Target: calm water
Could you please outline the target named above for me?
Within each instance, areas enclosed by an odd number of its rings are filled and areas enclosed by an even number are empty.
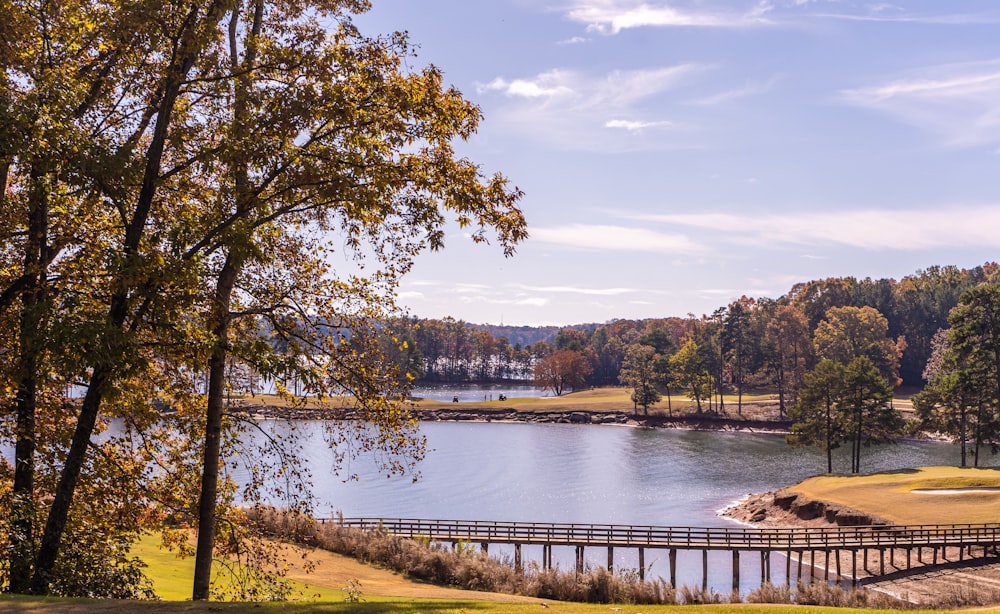
[[[356,459],[350,469],[362,479],[347,483],[330,471],[329,451],[316,423],[299,423],[313,477],[318,514],[332,516],[338,511],[349,517],[396,517],[554,522],[718,526],[734,526],[716,515],[721,507],[750,493],[764,492],[802,480],[825,470],[825,458],[819,450],[789,448],[781,435],[644,429],[610,426],[479,423],[427,423],[421,427],[428,440],[428,456],[419,468],[421,478],[378,476],[370,458]],[[958,447],[944,443],[908,442],[864,449],[861,463],[865,472],[919,466],[958,464]],[[730,553],[722,553],[710,561],[710,585],[727,593],[732,582]],[[679,554],[679,584],[701,585],[701,553]],[[745,555],[741,573],[744,592],[760,581],[753,556]],[[668,576],[665,553],[647,553],[647,563],[657,556],[650,573]],[[637,567],[636,552],[616,551],[616,567]],[[572,569],[573,549],[554,549],[560,568]],[[589,565],[606,565],[607,551],[596,547],[587,551]],[[840,450],[834,471],[849,471],[848,451]],[[275,422],[272,427],[282,431],[290,427]],[[997,463],[998,457],[986,456],[987,464]],[[773,563],[776,577],[783,566]],[[541,558],[526,548],[525,556]]]

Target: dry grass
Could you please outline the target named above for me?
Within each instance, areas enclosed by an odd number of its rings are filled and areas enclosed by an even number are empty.
[[[945,467],[929,467],[866,475],[848,476],[820,476],[809,479],[787,489],[810,498],[839,504],[884,518],[896,524],[952,524],[1000,522],[1000,492],[959,492],[952,494],[924,494],[912,491],[919,489],[952,489],[982,487],[1000,488],[1000,470]]]

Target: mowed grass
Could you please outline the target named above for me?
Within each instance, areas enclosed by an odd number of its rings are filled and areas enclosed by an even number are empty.
[[[413,405],[418,409],[431,410],[466,409],[483,410],[487,409],[512,410],[529,413],[577,411],[590,412],[635,412],[634,405],[631,399],[631,389],[623,387],[604,387],[565,393],[561,396],[527,397],[508,398],[504,401],[495,400],[454,402],[429,399],[415,399]],[[694,413],[697,404],[687,396],[675,392],[671,397],[669,411],[666,397],[648,410],[651,415],[683,414]],[[288,399],[274,395],[239,395],[239,400],[248,405],[284,408],[291,406]],[[776,396],[769,394],[743,394],[743,403],[749,405],[758,403],[776,405]],[[336,409],[352,407],[354,400],[346,397],[335,397],[324,400],[323,406]],[[736,412],[737,395],[725,395],[724,399],[728,413]],[[312,400],[306,400],[305,407],[316,408],[320,405]],[[703,400],[703,408],[707,410],[708,402]]]
[[[434,614],[537,614],[541,612],[564,614],[723,614],[735,612],[742,614],[845,614],[851,612],[862,614],[888,614],[899,610],[854,609],[808,606],[737,604],[678,606],[647,606],[546,602],[543,608],[539,603],[514,604],[483,601],[405,600],[364,601],[359,603],[310,603],[298,604],[276,603],[220,603],[105,601],[49,599],[14,597],[0,594],[0,612],[30,613],[85,614],[100,612],[111,614],[125,614],[139,612],[146,614],[215,613],[243,613],[268,614],[275,612],[298,614],[387,614],[391,613]],[[909,614],[940,614],[941,610],[905,610]]]
[[[816,476],[787,489],[811,498],[843,505],[878,516],[897,524],[952,524],[1000,522],[1000,492],[958,492],[946,494],[933,494],[914,492],[920,489],[948,490],[953,489],[1000,488],[1000,470],[947,467],[926,467],[865,475]]]

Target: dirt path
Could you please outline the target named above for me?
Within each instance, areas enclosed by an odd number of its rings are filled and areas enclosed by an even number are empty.
[[[311,550],[305,551],[315,568],[312,572],[306,572],[298,561],[303,561],[303,549],[289,545],[284,547],[287,558],[291,563],[287,577],[310,586],[341,590],[352,580],[359,582],[361,594],[410,598],[481,600],[508,602],[539,602],[543,600],[515,595],[464,590],[455,588],[443,587],[411,580],[399,573],[375,567],[345,556],[321,550]]]

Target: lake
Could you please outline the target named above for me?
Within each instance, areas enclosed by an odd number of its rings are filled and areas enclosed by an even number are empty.
[[[718,509],[750,493],[766,492],[825,471],[825,457],[820,450],[790,448],[782,435],[742,432],[712,432],[587,425],[434,422],[420,427],[428,440],[427,458],[419,465],[420,478],[379,476],[370,457],[355,459],[349,469],[361,479],[347,482],[330,471],[330,453],[318,423],[298,423],[320,516],[374,517],[668,525],[675,526],[733,526],[732,522],[717,516]],[[912,441],[863,449],[862,469],[871,472],[917,466],[958,465],[959,447],[947,443]],[[727,593],[732,580],[729,553],[720,553],[710,564],[710,586]],[[701,585],[701,553],[690,553],[690,561],[680,552],[678,584]],[[744,591],[754,587],[760,576],[753,557],[747,556],[741,574]],[[665,552],[647,552],[647,563],[658,556],[649,573],[668,576]],[[636,551],[616,550],[616,568],[637,567]],[[555,559],[561,569],[573,569],[573,548],[555,548]],[[588,565],[606,565],[607,551],[596,547],[587,551]],[[835,471],[849,471],[849,447],[835,457]],[[993,467],[1000,459],[986,454],[986,464]],[[283,432],[290,426],[276,421],[271,427]],[[526,548],[524,556],[541,558]]]

